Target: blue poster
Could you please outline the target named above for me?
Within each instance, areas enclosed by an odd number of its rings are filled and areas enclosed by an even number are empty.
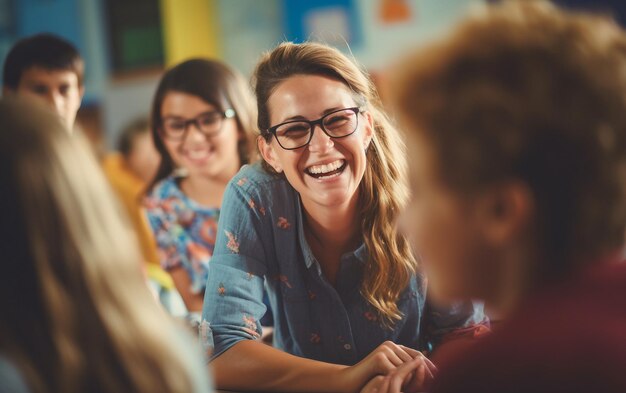
[[[354,0],[328,0],[306,1],[283,0],[284,31],[287,39],[296,42],[301,42],[309,40],[323,42],[336,47],[343,51],[347,51],[349,46],[353,48],[361,44],[362,35],[359,15]]]

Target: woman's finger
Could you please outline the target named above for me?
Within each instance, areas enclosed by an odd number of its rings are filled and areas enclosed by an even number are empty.
[[[415,356],[412,356],[407,350],[410,348],[395,345],[392,349],[393,351],[396,355],[402,362],[403,363],[409,362],[415,358]]]
[[[412,392],[411,390],[407,390],[403,387],[413,384],[418,386],[416,378],[420,378],[423,379],[423,372],[419,370],[427,369],[425,365],[421,359],[417,358],[404,364],[393,371],[386,377],[389,381],[388,389],[388,393]]]
[[[437,374],[438,370],[438,369],[434,363],[429,359],[425,356],[423,357],[424,361],[429,370],[433,376],[433,377]]]
[[[417,350],[403,345],[399,345],[400,349],[401,348],[413,358],[413,359],[419,356],[424,356],[421,352]]]
[[[434,376],[427,366],[423,361],[416,372],[409,381],[404,384],[404,392],[418,392],[422,391],[426,388],[433,382]]]

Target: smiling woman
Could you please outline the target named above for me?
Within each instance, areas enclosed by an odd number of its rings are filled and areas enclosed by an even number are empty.
[[[239,74],[220,62],[195,58],[175,66],[166,73],[160,83],[153,102],[152,119],[152,132],[155,145],[161,156],[161,164],[145,201],[148,217],[158,245],[161,263],[171,274],[177,289],[181,294],[187,308],[192,315],[201,311],[208,264],[213,251],[222,197],[227,183],[253,156],[252,131],[255,117],[252,96],[244,80]]]
[[[468,303],[445,309],[435,309],[426,303],[426,285],[404,237],[396,231],[396,216],[407,197],[404,153],[401,139],[380,108],[380,103],[370,79],[346,56],[324,44],[282,44],[261,59],[255,72],[259,130],[258,145],[264,163],[244,167],[227,186],[213,258],[210,265],[203,310],[203,328],[210,333],[214,347],[212,366],[220,389],[279,391],[356,392],[370,379],[412,360],[423,365],[428,380],[436,369],[417,349],[441,342],[444,335],[463,329],[470,332],[485,322],[481,309]],[[265,284],[274,318],[274,349],[257,341],[262,332],[258,321],[265,311],[262,299]]]

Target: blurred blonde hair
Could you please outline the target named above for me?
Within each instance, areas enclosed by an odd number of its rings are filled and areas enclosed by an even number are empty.
[[[363,236],[369,255],[361,290],[362,294],[378,313],[383,325],[391,326],[402,317],[397,305],[398,297],[408,284],[410,278],[416,269],[416,264],[405,238],[397,232],[396,221],[398,213],[408,199],[406,180],[406,162],[404,145],[398,132],[392,125],[384,112],[375,87],[368,75],[346,56],[336,49],[323,44],[310,42],[301,44],[285,42],[261,58],[254,73],[254,81],[258,110],[258,124],[262,136],[269,142],[272,136],[266,129],[270,128],[268,102],[269,98],[279,84],[293,75],[321,75],[340,81],[353,91],[357,104],[364,106],[373,118],[374,129],[373,138],[366,154],[368,163],[360,188],[360,200]]]
[[[125,220],[99,167],[84,141],[78,136],[69,134],[54,115],[26,103],[3,99],[0,103],[0,204],[4,212],[0,225],[0,254],[4,263],[0,281],[0,352],[14,362],[34,392],[188,392],[196,390],[189,370],[195,367],[182,350],[185,346],[169,317],[162,311],[149,291],[140,271],[141,256],[130,224]]]

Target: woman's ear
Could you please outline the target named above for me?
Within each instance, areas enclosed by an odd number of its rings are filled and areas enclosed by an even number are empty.
[[[362,112],[366,121],[364,125],[364,140],[363,138],[364,149],[367,150],[370,144],[374,134],[374,124],[373,117],[369,111],[364,111],[366,112]]]
[[[277,173],[281,173],[283,170],[278,159],[275,151],[273,147],[269,141],[268,143],[263,136],[259,135],[257,138],[257,142],[258,148],[262,157]]]

